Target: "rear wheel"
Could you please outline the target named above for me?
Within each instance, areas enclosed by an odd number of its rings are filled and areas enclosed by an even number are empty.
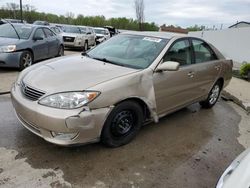
[[[217,81],[214,85],[209,94],[208,97],[205,101],[200,102],[200,105],[204,108],[211,108],[215,105],[219,98],[222,87],[222,84],[221,83]]]
[[[61,44],[58,51],[58,56],[57,54],[58,57],[63,56],[64,56],[64,48]]]
[[[20,58],[19,67],[20,70],[23,70],[28,67],[32,65],[33,63],[33,56],[31,52],[29,51],[23,51]]]
[[[141,107],[136,103],[132,101],[127,101],[121,103],[115,107],[107,119],[103,128],[101,136],[101,140],[104,145],[111,147],[118,147],[122,145],[124,145],[128,143],[136,136],[140,129],[142,125],[143,121],[143,112]]]

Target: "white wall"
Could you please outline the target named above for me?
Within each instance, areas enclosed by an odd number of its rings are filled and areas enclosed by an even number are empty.
[[[219,49],[222,54],[227,58],[233,59],[234,61],[238,63],[242,63],[244,61],[250,62],[250,27],[246,28],[234,28],[222,30],[209,31],[199,32],[189,32],[189,34],[188,35],[202,38],[212,44],[218,49]]]

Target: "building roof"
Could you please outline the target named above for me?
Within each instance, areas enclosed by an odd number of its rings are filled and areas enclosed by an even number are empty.
[[[179,33],[186,34],[189,32],[187,31],[189,30],[178,27],[170,26],[166,26],[165,24],[161,26],[160,27],[160,31],[166,32]]]
[[[250,26],[250,22],[240,21],[241,22],[237,22],[237,23],[230,26],[228,27],[231,28],[238,26],[236,25],[242,24],[246,24]]]

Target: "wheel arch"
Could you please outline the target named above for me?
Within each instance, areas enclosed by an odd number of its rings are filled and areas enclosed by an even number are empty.
[[[219,82],[222,89],[224,85],[224,79],[225,78],[221,77],[219,78],[218,78],[216,82]]]
[[[32,49],[31,48],[27,48],[22,50],[23,51],[28,51],[32,54],[33,62],[35,61],[34,53]]]
[[[144,115],[144,119],[145,121],[149,119],[151,119],[152,113],[149,106],[146,101],[139,97],[129,97],[131,98],[127,98],[120,101],[114,104],[114,106],[116,106],[120,104],[121,103],[128,101],[132,101],[138,104],[139,104],[139,105],[142,109],[144,114],[142,115]]]

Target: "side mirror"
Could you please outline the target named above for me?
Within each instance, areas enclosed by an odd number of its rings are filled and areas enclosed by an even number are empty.
[[[179,68],[180,64],[177,62],[171,61],[167,61],[162,63],[157,67],[156,71],[158,72],[167,71],[177,71]]]
[[[92,32],[87,32],[87,35],[90,35],[91,33]]]
[[[33,39],[34,41],[43,40],[45,38],[41,37],[34,37]]]

